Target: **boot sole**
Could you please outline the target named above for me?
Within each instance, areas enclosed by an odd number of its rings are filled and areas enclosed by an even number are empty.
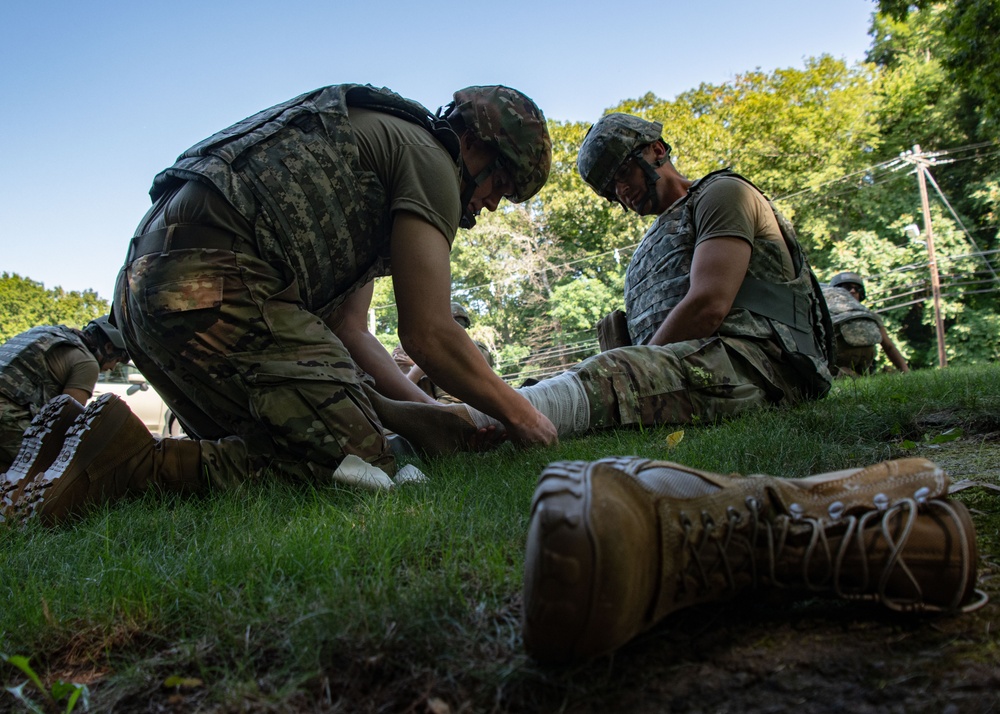
[[[523,593],[523,621],[522,630],[525,648],[538,661],[558,663],[569,662],[578,658],[577,649],[582,632],[590,620],[593,572],[596,550],[588,525],[590,502],[589,482],[579,464],[549,464],[542,475],[534,495],[527,538]]]
[[[114,394],[107,393],[92,402],[66,433],[62,449],[51,466],[25,486],[22,496],[13,504],[20,520],[25,521],[37,515],[44,521],[48,523],[61,519],[64,514],[50,512],[46,507],[48,503],[58,503],[67,490],[80,478],[85,476],[86,469],[108,445],[132,414],[127,404]],[[89,434],[99,428],[102,432],[100,438]]]
[[[36,476],[49,468],[58,456],[61,450],[65,434],[85,408],[68,395],[63,394],[56,397],[45,405],[34,418],[25,432],[18,452],[11,467],[0,479],[0,523],[5,521],[7,509],[20,497],[23,490]]]

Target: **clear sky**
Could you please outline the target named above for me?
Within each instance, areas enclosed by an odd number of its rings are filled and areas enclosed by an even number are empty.
[[[667,100],[702,83],[720,84],[747,70],[804,66],[804,58],[828,54],[851,63],[864,60],[873,0],[735,0],[601,2],[597,0],[461,2],[386,0],[171,0],[5,0],[0,9],[0,270],[68,290],[92,289],[109,300],[130,236],[149,205],[148,190],[153,176],[194,143],[248,115],[310,89],[345,81],[386,86],[433,109],[449,101],[453,90],[473,84],[506,84],[528,93],[551,119],[591,122],[619,101],[652,92]]]

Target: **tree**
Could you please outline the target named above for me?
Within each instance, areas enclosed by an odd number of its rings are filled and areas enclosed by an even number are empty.
[[[955,0],[946,4],[929,0],[875,0],[879,10],[885,17],[898,22],[905,22],[914,16],[933,14],[941,17],[940,28],[943,40],[943,64],[949,74],[949,81],[968,96],[965,105],[970,111],[969,116],[986,125],[981,129],[995,137],[1000,129],[1000,48],[996,40],[1000,33],[1000,0]]]
[[[81,327],[94,318],[109,312],[109,303],[92,290],[66,292],[60,286],[47,291],[43,284],[18,275],[5,272],[0,275],[0,341],[5,341],[22,332],[36,326],[62,324],[73,327]]]

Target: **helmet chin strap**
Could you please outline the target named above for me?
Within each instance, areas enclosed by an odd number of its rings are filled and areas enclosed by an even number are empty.
[[[463,184],[464,188],[460,197],[462,208],[462,215],[459,222],[459,226],[464,229],[470,229],[476,225],[477,214],[472,212],[469,205],[476,190],[494,171],[498,163],[497,159],[475,176],[470,173],[463,158],[462,163]]]
[[[642,155],[642,148],[636,150],[627,156],[623,163],[632,160],[642,169],[646,185],[646,192],[637,206],[640,210],[646,203],[651,201],[655,207],[657,197],[656,194],[655,184],[661,178],[656,169],[666,163],[667,158],[663,157],[657,160],[651,165]],[[624,210],[628,210],[624,203],[616,198],[613,198],[620,204]]]
[[[656,169],[665,164],[665,159],[658,159],[653,166],[644,159],[640,153],[635,157],[637,164],[643,169],[647,190],[638,207],[642,208],[647,202],[651,202],[651,207],[655,210],[657,201],[656,188],[655,184],[661,178]]]

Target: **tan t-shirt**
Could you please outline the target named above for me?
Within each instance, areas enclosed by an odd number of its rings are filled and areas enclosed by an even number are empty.
[[[708,239],[722,237],[739,237],[753,245],[755,239],[772,241],[780,246],[783,272],[786,280],[795,279],[795,273],[790,255],[773,212],[764,197],[745,182],[735,177],[722,177],[714,181],[698,194],[694,208],[694,225],[697,237],[696,245]]]
[[[461,213],[460,196],[460,179],[457,165],[445,148],[427,131],[414,123],[395,116],[361,108],[349,108],[349,119],[355,132],[362,168],[373,172],[382,184],[390,201],[390,210],[393,215],[399,211],[411,212],[429,222],[443,234],[450,247],[456,234]]]
[[[85,392],[91,397],[100,372],[100,367],[94,356],[88,351],[71,344],[62,344],[51,349],[45,356],[47,366],[56,381],[63,385],[64,392],[68,389],[77,389]]]

